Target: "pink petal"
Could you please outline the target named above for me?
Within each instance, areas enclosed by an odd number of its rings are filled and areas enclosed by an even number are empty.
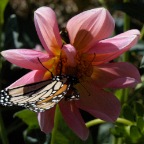
[[[38,113],[38,120],[40,127],[41,130],[46,133],[50,133],[52,130],[54,126],[54,118],[55,112],[55,108],[56,107],[52,108],[44,112]]]
[[[128,31],[123,33],[116,36],[112,38],[107,39],[99,41],[100,42],[96,43],[95,44],[88,52],[89,54],[93,54],[97,55],[95,56],[95,60],[94,64],[96,65],[97,64],[104,63],[118,57],[120,55],[128,50],[136,44],[139,38],[140,34],[141,33],[137,30],[130,30]]]
[[[60,109],[64,118],[64,119],[68,125],[81,139],[86,140],[88,136],[89,132],[85,125],[85,124],[81,116],[79,111],[76,107],[74,102],[72,101],[73,102],[69,102],[64,100],[62,101],[61,101],[59,105],[60,107]]]
[[[141,81],[139,72],[136,67],[135,68],[132,64],[124,62],[121,62],[117,63],[109,63],[101,65],[97,66],[99,67],[94,67],[92,76],[91,76],[94,81],[95,85],[99,86],[99,87],[119,88],[133,87]]]
[[[51,55],[58,55],[60,54],[60,50],[62,46],[62,41],[60,36],[59,33],[58,25],[56,20],[56,16],[54,12],[51,8],[47,7],[42,7],[40,8],[35,11],[34,18],[36,29],[42,44],[46,51]]]
[[[67,24],[66,28],[67,28],[70,40],[70,42],[77,50],[81,50],[85,51],[89,49],[94,43],[102,39],[109,37],[112,33],[114,29],[114,21],[110,14],[106,9],[102,8],[98,8],[90,10],[81,13],[70,19]]]
[[[75,60],[76,54],[76,50],[72,45],[68,44],[66,45],[64,45],[62,49],[65,53],[66,54],[67,60],[68,65],[73,67],[76,66],[76,61]]]
[[[136,84],[140,83],[133,78],[129,77],[124,77],[126,78],[119,78],[115,80],[112,80],[114,81],[107,83],[109,84],[104,87],[111,88],[122,88],[133,87],[133,89],[136,85]]]
[[[38,60],[38,57],[42,63],[44,61],[49,61],[47,60],[51,58],[48,56],[49,55],[42,52],[33,50],[25,49],[11,49],[13,50],[9,50],[3,51],[1,53],[3,57],[4,55],[5,59],[6,59],[12,63],[16,65],[27,69],[35,70],[38,69],[36,70],[40,69],[38,70],[44,70],[43,66],[42,65]]]
[[[78,107],[90,113],[97,118],[103,119],[103,120],[112,122],[113,120],[114,122],[119,115],[120,113],[120,104],[118,100],[113,94],[106,92],[101,89],[98,89],[93,83],[87,82],[88,83],[83,83],[76,86],[76,87],[80,93],[80,100],[78,101],[77,102]]]
[[[42,71],[34,70],[30,72],[25,75],[16,81],[7,88],[10,88],[22,85],[33,83],[38,82],[43,80],[43,77],[45,73],[45,71]]]

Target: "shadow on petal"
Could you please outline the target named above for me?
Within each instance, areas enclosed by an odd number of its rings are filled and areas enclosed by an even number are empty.
[[[67,101],[64,100],[60,102],[59,106],[65,121],[66,121],[68,125],[82,140],[86,140],[88,138],[89,130],[86,128],[85,123],[77,107],[76,106],[74,101],[69,101],[71,102]]]
[[[87,111],[88,112],[97,118],[103,119],[103,120],[112,122],[113,120],[114,122],[119,115],[120,113],[120,103],[116,97],[111,93],[110,93],[98,88],[94,85],[91,85],[93,84],[87,82],[87,83],[78,84],[76,87],[80,93],[80,100],[76,102],[77,106],[83,110]],[[88,92],[85,91],[87,90]]]
[[[40,127],[40,128],[43,132],[48,133],[52,131],[54,124],[54,120],[55,108],[56,107],[52,108],[44,112],[38,113],[38,120]]]

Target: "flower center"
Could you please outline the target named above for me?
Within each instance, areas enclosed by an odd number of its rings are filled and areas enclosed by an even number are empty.
[[[92,62],[93,61],[88,61],[83,58],[80,58],[78,54],[77,54],[74,59],[75,61],[75,66],[73,66],[69,65],[69,60],[68,60],[69,58],[65,56],[67,55],[62,55],[62,58],[61,56],[60,61],[57,67],[57,75],[61,74],[73,76],[77,77],[79,79],[85,79],[85,77],[90,77],[93,71]]]
[[[77,69],[77,73],[76,71],[77,75],[77,77],[80,78],[84,79],[86,77],[90,77],[93,71],[92,62],[93,61],[89,61],[83,58],[80,58],[78,55],[76,59],[77,63],[77,67],[76,65]]]

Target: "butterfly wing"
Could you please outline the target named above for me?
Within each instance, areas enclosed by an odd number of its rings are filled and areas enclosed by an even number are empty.
[[[64,97],[67,92],[68,88],[68,86],[69,85],[65,84],[53,94],[46,98],[42,100],[40,100],[35,103],[29,103],[24,107],[26,107],[31,110],[34,111],[39,112],[43,112],[45,110],[49,109],[53,107]]]
[[[56,77],[56,78],[49,80],[27,85],[17,87],[10,89],[2,90],[0,93],[0,104],[4,105],[5,106],[9,106],[16,105],[25,107],[36,112],[41,112],[52,107],[58,103],[64,96],[69,86],[66,84],[67,80],[66,78],[60,79]]]

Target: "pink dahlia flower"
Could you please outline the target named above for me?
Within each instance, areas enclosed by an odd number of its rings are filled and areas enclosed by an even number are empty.
[[[81,139],[85,140],[88,136],[89,131],[86,127],[83,119],[78,109],[82,109],[88,112],[97,118],[112,122],[119,116],[120,110],[120,103],[112,93],[105,91],[106,88],[120,88],[133,87],[140,82],[140,76],[138,70],[132,65],[126,62],[110,63],[109,62],[123,53],[128,50],[137,43],[140,34],[138,30],[130,30],[109,39],[114,29],[114,21],[109,12],[104,8],[98,8],[86,11],[79,14],[70,19],[66,25],[66,29],[68,33],[69,42],[62,39],[59,31],[55,13],[50,7],[42,7],[35,11],[34,18],[36,28],[37,32],[45,51],[40,51],[25,49],[16,49],[3,51],[2,54],[8,61],[21,67],[33,70],[9,86],[12,87],[24,84],[33,83],[51,78],[50,70],[55,75],[60,75],[60,68],[59,64],[62,60],[62,68],[61,73],[67,75],[74,75],[79,79],[79,83],[75,87],[80,94],[80,100],[66,101],[65,99],[61,100],[58,104],[64,118],[68,125]],[[47,133],[51,132],[54,125],[55,106],[49,110],[38,114],[38,119],[41,130]],[[42,63],[42,64],[38,61],[38,57]],[[49,71],[44,68],[45,66]]]

